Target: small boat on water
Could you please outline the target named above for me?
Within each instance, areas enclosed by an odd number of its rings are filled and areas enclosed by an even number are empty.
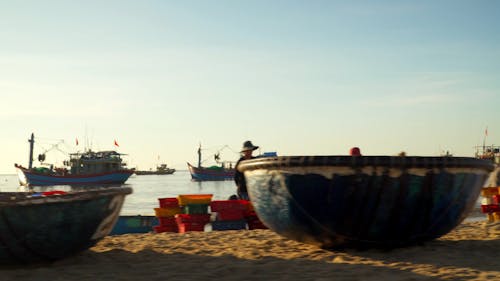
[[[157,166],[155,171],[149,170],[151,171],[143,170],[136,170],[135,173],[137,175],[164,175],[173,174],[176,170],[173,168],[171,168],[167,167],[167,164],[162,164],[159,166]]]
[[[230,161],[220,161],[219,152],[214,155],[214,158],[218,165],[216,165],[205,167],[201,165],[201,144],[198,150],[198,165],[196,166],[191,165],[189,162],[187,163],[189,172],[190,172],[193,181],[214,181],[233,180],[235,172],[234,166],[234,162]]]
[[[485,184],[485,187],[500,187],[500,146],[491,145],[487,145],[483,144],[482,146],[476,146],[475,149],[476,149],[475,156],[476,158],[491,161],[495,167],[495,171],[491,172],[489,177]]]
[[[486,145],[486,141],[488,134],[488,128],[486,127],[484,134],[483,141],[482,145],[478,145],[474,147],[475,149],[475,158],[479,159],[483,159],[492,161],[495,165],[496,167],[500,167],[500,146],[496,145]]]
[[[476,158],[480,159],[484,159],[493,161],[496,165],[500,165],[500,146],[491,145],[487,146],[485,145],[481,145],[483,146],[475,146],[476,150],[475,154]]]
[[[26,186],[72,185],[118,184],[122,184],[134,173],[134,169],[128,169],[121,156],[125,155],[112,150],[106,151],[93,151],[89,149],[83,153],[78,152],[69,154],[70,159],[64,162],[65,167],[54,167],[53,165],[37,167],[33,167],[33,154],[34,136],[32,133],[30,141],[30,152],[29,165],[27,168],[15,163],[20,184]],[[40,154],[37,159],[42,163],[45,159],[45,154]]]
[[[187,164],[192,178],[192,180],[199,181],[215,181],[232,180],[234,179],[235,169],[230,167],[229,168],[222,166],[216,166],[204,167],[200,166],[196,167],[192,165],[188,162]]]
[[[94,188],[68,192],[58,191],[36,192],[0,192],[0,264],[23,264],[37,262],[48,262],[64,258],[83,251],[91,247],[111,232],[117,220],[125,199],[125,196],[132,193],[132,189],[128,187],[109,187],[105,188]]]

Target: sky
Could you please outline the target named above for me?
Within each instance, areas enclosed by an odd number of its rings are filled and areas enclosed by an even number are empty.
[[[358,146],[364,155],[395,155],[402,151],[415,156],[436,156],[448,151],[456,156],[473,156],[477,145],[500,144],[500,22],[497,17],[500,1],[490,0],[468,1],[457,0],[429,1],[319,1],[270,0],[104,1],[0,1],[0,173],[15,174],[14,163],[28,166],[29,136],[35,133],[35,154],[46,152],[47,162],[61,163],[69,153],[90,148],[94,150],[115,150],[128,155],[124,158],[131,167],[148,170],[161,162],[178,169],[187,169],[186,162],[197,163],[197,147],[202,146],[204,164],[209,165],[213,154],[220,151],[223,160],[237,160],[244,141],[250,140],[261,148],[260,152],[274,151],[281,155],[346,155],[351,147]]]

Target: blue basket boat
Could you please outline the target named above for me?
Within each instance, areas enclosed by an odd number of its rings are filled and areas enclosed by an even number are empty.
[[[259,158],[242,162],[238,168],[244,172],[251,201],[261,221],[272,230],[288,238],[328,248],[335,247],[398,247],[435,239],[447,233],[460,224],[474,206],[484,182],[493,167],[491,162],[473,158],[459,157],[323,156],[284,156],[278,157]]]
[[[0,192],[0,264],[20,264],[52,261],[66,257],[88,249],[111,232],[118,218],[126,195],[132,193],[132,189],[127,187],[109,187],[70,192],[64,194],[45,196],[41,193],[21,192]]]

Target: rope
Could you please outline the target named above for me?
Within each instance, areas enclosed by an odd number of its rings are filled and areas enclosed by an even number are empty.
[[[210,151],[214,153],[210,153],[210,156],[203,159],[202,159],[201,163],[204,163],[209,160],[213,160],[213,156],[220,153],[222,151],[227,148],[228,149],[232,152],[237,155],[239,155],[239,152],[234,151],[230,146],[226,145],[225,145],[221,147],[219,146],[217,147],[213,146],[208,148],[201,148],[201,151]],[[237,161],[220,161],[229,163],[234,162],[234,163]]]

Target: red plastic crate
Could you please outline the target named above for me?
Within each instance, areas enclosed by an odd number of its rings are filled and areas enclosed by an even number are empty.
[[[256,216],[249,216],[244,218],[248,221],[260,221],[260,219]]]
[[[212,212],[220,212],[226,210],[240,210],[242,211],[248,209],[248,201],[246,200],[215,200],[217,201],[213,201],[210,203],[210,207]]]
[[[205,224],[199,223],[181,223],[179,224],[178,225],[178,232],[180,233],[184,233],[190,231],[199,231],[203,232],[205,227]]]
[[[174,216],[178,224],[187,223],[194,223],[205,224],[209,222],[210,220],[211,215],[209,214],[178,214]]]
[[[176,221],[175,217],[158,217],[159,224],[162,226],[168,226],[177,225],[177,221]]]
[[[247,217],[257,217],[257,215],[255,211],[253,210],[247,210],[244,212],[244,216]]]
[[[491,204],[487,205],[481,205],[481,210],[483,213],[487,213],[500,212],[500,206],[497,204]]]
[[[261,220],[257,217],[250,217],[246,218],[247,222],[261,222]]]
[[[217,220],[222,221],[230,221],[243,220],[244,218],[244,213],[242,210],[238,210],[226,209],[227,210],[222,210],[218,212],[217,213]]]
[[[171,226],[166,226],[158,225],[153,227],[153,229],[155,233],[170,232],[178,232],[178,227],[176,224]]]
[[[179,203],[177,198],[159,198],[158,197],[159,203],[160,208],[177,208],[179,207]]]
[[[176,207],[172,207],[158,208],[154,208],[156,217],[172,217],[176,215],[177,214],[182,213],[182,209],[178,206]]]
[[[260,222],[247,222],[249,230],[258,229],[268,229],[268,227],[263,224],[263,223],[259,221]]]
[[[249,229],[268,229],[268,227],[263,224],[257,216],[248,216],[250,217],[246,217],[246,219]]]

